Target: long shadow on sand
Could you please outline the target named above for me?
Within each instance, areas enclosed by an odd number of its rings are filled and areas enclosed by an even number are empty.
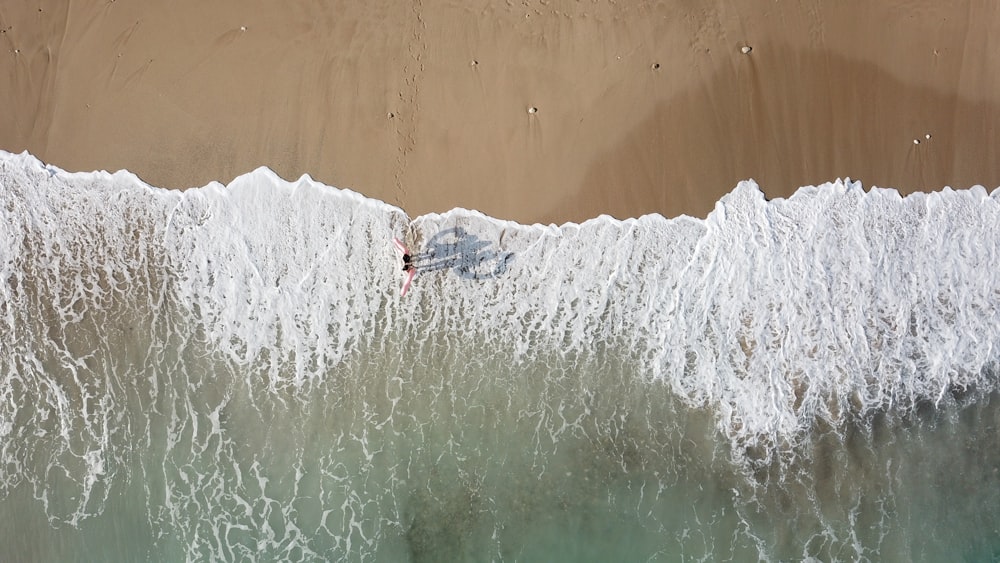
[[[506,273],[508,265],[515,255],[510,252],[500,252],[493,248],[491,243],[483,240],[459,227],[454,227],[437,232],[431,237],[422,252],[413,256],[414,261],[419,271],[423,273],[434,271],[451,270],[463,278],[477,280],[496,278]]]

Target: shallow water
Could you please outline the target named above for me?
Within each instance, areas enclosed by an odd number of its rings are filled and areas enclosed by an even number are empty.
[[[766,202],[750,183],[739,186],[706,221],[651,216],[623,222],[604,217],[579,225],[523,226],[464,211],[409,219],[396,208],[304,179],[289,184],[262,169],[233,182],[180,193],[149,188],[129,174],[67,174],[24,155],[4,155],[0,166],[0,487],[0,549],[5,560],[229,560],[554,561],[767,559],[978,561],[1000,559],[1000,404],[998,362],[1000,279],[992,267],[1000,249],[998,195],[979,190],[906,197],[842,183],[803,189],[792,199]],[[399,299],[399,261],[388,241],[395,235],[408,240],[421,268],[409,295]]]

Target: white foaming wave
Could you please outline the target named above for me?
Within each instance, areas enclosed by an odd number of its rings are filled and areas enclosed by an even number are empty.
[[[427,215],[414,220],[416,252],[433,254],[428,266],[422,266],[414,282],[411,318],[431,318],[439,321],[444,330],[459,333],[478,331],[496,334],[496,346],[514,346],[515,356],[530,361],[541,350],[586,351],[598,344],[623,339],[635,344],[634,331],[664,314],[664,295],[677,290],[672,277],[687,263],[705,229],[701,221],[685,217],[669,221],[658,214],[620,221],[604,215],[581,224],[523,226],[512,222],[500,222],[475,212],[457,209],[442,215]]]
[[[888,408],[908,409],[924,401],[937,402],[953,390],[997,388],[1000,282],[994,266],[1000,253],[998,191],[989,196],[983,188],[900,197],[893,189],[867,192],[849,180],[800,189],[792,198],[767,201],[754,182],[741,182],[705,220],[652,215],[621,221],[604,216],[579,224],[525,226],[462,209],[410,219],[398,208],[304,178],[288,183],[265,168],[223,186],[215,184],[181,193],[150,189],[134,179],[162,212],[162,245],[169,258],[173,292],[221,353],[244,363],[267,358],[274,367],[271,385],[309,382],[363,347],[391,337],[430,341],[432,334],[453,334],[455,343],[474,333],[528,363],[554,351],[573,361],[604,345],[628,351],[649,377],[663,382],[693,407],[714,409],[720,431],[740,449],[760,445],[769,453],[793,446],[820,420],[837,427],[849,418]],[[419,271],[409,295],[399,298],[400,261],[388,241],[395,235],[407,240],[418,260]],[[110,182],[110,176],[65,175],[64,183]],[[6,157],[4,166],[34,166],[23,157]]]
[[[849,420],[891,407],[907,412],[922,402],[938,403],[954,391],[993,391],[998,386],[998,328],[1000,324],[1000,277],[995,266],[1000,255],[1000,199],[981,188],[900,197],[896,190],[874,189],[869,193],[850,180],[800,189],[792,198],[767,202],[754,182],[743,182],[719,203],[707,220],[650,216],[622,221],[603,216],[579,225],[523,226],[460,210],[414,220],[416,246],[452,256],[444,268],[417,276],[410,317],[429,318],[444,331],[458,333],[476,331],[490,335],[494,346],[510,346],[529,362],[541,350],[560,349],[573,358],[608,342],[627,347],[652,378],[663,381],[692,406],[712,408],[717,414],[718,428],[743,453],[753,447],[763,463],[797,445],[819,421],[837,428]],[[493,275],[492,263],[503,262],[502,275]],[[445,232],[445,245],[434,239]]]
[[[266,167],[236,179],[227,187],[217,184],[186,191],[178,206],[169,214],[164,242],[174,260],[173,265],[180,302],[187,304],[221,351],[237,361],[255,361],[266,353],[272,367],[272,385],[284,382],[280,367],[292,363],[292,383],[300,385],[342,361],[364,340],[372,338],[381,327],[377,321],[389,311],[384,305],[394,290],[384,281],[392,278],[396,264],[385,257],[387,241],[406,224],[405,216],[399,209],[349,191],[333,189],[304,176],[294,183],[284,181]]]
[[[1000,318],[1000,279],[994,266],[1000,252],[998,192],[989,197],[983,188],[900,197],[894,190],[863,191],[859,183],[839,182],[800,190],[791,199],[766,202],[754,184],[744,183],[722,200],[707,222],[708,230],[682,283],[686,288],[676,316],[681,345],[664,354],[661,375],[696,402],[719,408],[721,430],[743,445],[792,443],[819,419],[838,426],[847,414],[862,414],[897,405],[907,409],[923,401],[938,402],[953,389],[997,388],[997,322]],[[685,353],[689,370],[673,367],[683,363]]]
[[[135,329],[135,316],[148,314],[162,304],[163,292],[156,282],[163,258],[159,243],[158,220],[170,205],[171,193],[145,186],[134,176],[125,172],[69,175],[53,167],[45,166],[29,155],[0,154],[0,404],[0,496],[34,474],[61,475],[57,492],[36,488],[36,494],[50,519],[75,525],[85,518],[101,511],[110,491],[102,485],[103,477],[122,465],[113,444],[113,435],[128,431],[122,420],[125,415],[121,405],[116,403],[117,383],[108,372],[121,371],[123,379],[135,375],[126,361],[108,354],[109,341],[98,342],[98,333],[118,338],[117,343],[143,338]]]

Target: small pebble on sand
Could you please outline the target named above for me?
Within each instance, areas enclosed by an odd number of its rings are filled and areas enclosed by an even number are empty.
[[[749,54],[752,50],[753,49],[749,46],[743,46],[741,49],[741,53],[745,54]]]
[[[537,113],[538,109],[536,107],[532,106],[530,107],[529,107],[527,111],[529,114],[533,114]]]

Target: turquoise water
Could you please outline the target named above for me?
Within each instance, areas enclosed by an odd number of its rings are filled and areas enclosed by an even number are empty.
[[[580,225],[522,226],[463,210],[411,219],[394,207],[304,179],[288,184],[266,170],[183,194],[150,188],[128,174],[67,174],[24,155],[5,155],[0,166],[0,458],[0,554],[4,560],[66,561],[203,560],[515,561],[840,560],[990,561],[1000,559],[1000,375],[997,350],[1000,304],[998,195],[976,190],[906,198],[845,183],[803,189],[791,200],[765,202],[753,185],[740,185],[706,221],[651,216],[623,222],[604,217]],[[420,271],[406,298],[391,236],[404,238],[416,254]]]

